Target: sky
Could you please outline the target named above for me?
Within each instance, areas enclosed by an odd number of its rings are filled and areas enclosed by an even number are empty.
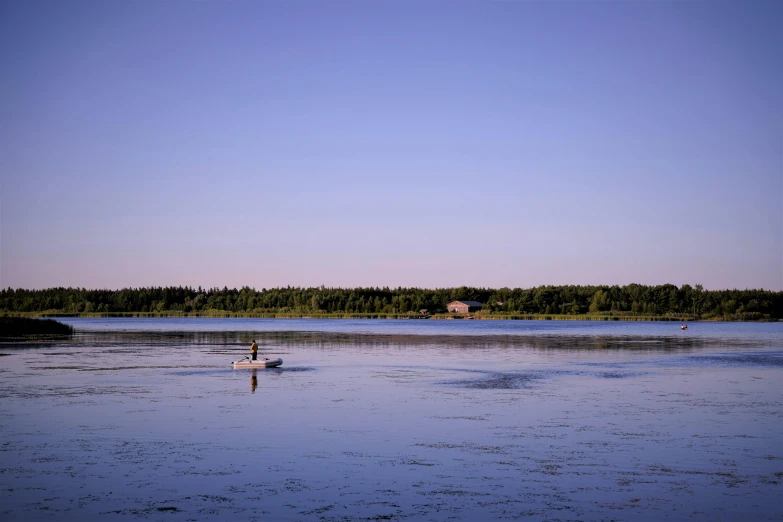
[[[0,4],[0,288],[191,286],[271,288],[281,286],[530,287],[546,285],[702,284],[706,289],[783,287],[783,2],[657,1],[306,1],[5,1]]]

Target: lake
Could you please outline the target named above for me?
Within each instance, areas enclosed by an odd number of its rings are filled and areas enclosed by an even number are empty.
[[[71,341],[0,345],[0,515],[4,521],[63,520],[433,520],[781,520],[783,509],[783,323],[690,323],[687,332],[667,322],[487,321],[157,318],[68,319],[78,332]],[[247,355],[251,339],[257,339],[260,357],[282,357],[283,367],[264,370],[232,370],[230,363]]]

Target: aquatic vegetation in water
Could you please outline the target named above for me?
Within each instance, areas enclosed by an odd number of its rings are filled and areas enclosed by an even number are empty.
[[[52,319],[44,319],[20,317],[0,317],[0,340],[42,338],[59,338],[71,336],[73,333],[73,327],[62,323]]]

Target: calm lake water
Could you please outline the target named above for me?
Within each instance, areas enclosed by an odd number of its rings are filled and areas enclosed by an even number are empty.
[[[79,332],[71,341],[0,345],[0,517],[4,520],[395,520],[782,520],[783,484],[783,323],[692,323],[685,332],[675,323],[512,321],[205,319],[67,319]],[[254,337],[263,357],[283,357],[283,367],[265,370],[232,370],[230,362],[244,357]]]

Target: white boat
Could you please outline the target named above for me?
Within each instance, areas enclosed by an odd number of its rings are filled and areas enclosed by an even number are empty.
[[[265,359],[251,360],[246,358],[241,360],[233,362],[233,368],[236,369],[271,368],[280,366],[283,362],[282,358],[270,359]]]

